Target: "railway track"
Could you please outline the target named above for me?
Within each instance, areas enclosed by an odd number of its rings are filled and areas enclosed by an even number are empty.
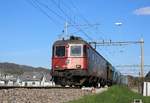
[[[0,86],[0,89],[13,89],[18,88],[31,89],[80,89],[82,88],[76,87],[68,87],[54,86]]]

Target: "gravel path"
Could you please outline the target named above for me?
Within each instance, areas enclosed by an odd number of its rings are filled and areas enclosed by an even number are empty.
[[[81,98],[82,96],[87,95],[91,93],[90,91],[84,91],[80,89],[27,89],[20,88],[16,89],[4,89],[0,90],[0,103],[62,103],[77,99]]]

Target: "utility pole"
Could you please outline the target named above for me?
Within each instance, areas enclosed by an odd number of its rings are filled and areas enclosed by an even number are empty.
[[[58,37],[61,41],[61,39],[66,39],[64,38],[68,36],[68,22],[66,21],[64,25],[64,30],[63,28],[62,34],[58,35]]]
[[[65,30],[65,34],[67,37],[68,33],[68,22],[65,22],[65,28],[64,26]]]
[[[144,76],[144,41],[142,37],[140,41],[141,51],[141,78],[143,82]]]

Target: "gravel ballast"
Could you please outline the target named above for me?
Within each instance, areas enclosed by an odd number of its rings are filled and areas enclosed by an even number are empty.
[[[87,95],[91,93],[90,91],[85,91],[84,89],[84,91],[80,89],[29,89],[21,88],[18,88],[14,89],[4,89],[0,90],[0,103],[62,103],[81,98],[83,96]]]

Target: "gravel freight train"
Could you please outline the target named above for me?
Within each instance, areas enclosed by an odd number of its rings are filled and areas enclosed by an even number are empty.
[[[52,69],[51,74],[53,79],[55,83],[63,86],[67,85],[72,86],[93,86],[95,87],[99,85],[99,86],[103,86],[107,85],[110,86],[114,83],[117,83],[119,71],[118,73],[109,62],[101,55],[88,43],[79,37],[77,37],[71,36],[69,39],[65,40],[64,39],[56,41],[53,45],[52,54]]]

